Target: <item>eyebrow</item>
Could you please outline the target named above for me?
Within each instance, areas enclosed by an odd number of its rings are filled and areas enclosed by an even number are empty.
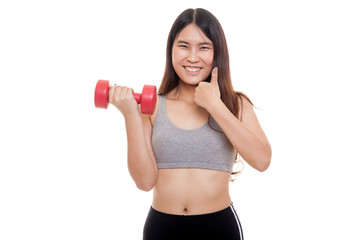
[[[202,42],[197,45],[207,45],[212,46],[212,43],[208,42]],[[185,44],[189,44],[189,43],[183,40],[179,40],[178,39],[177,44],[181,44],[181,43]]]

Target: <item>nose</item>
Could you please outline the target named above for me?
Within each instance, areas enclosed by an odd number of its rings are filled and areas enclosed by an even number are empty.
[[[193,63],[194,62],[198,62],[199,60],[198,52],[196,48],[191,48],[188,55],[188,61]]]

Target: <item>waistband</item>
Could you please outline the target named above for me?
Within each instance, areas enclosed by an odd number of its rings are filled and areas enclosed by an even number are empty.
[[[189,219],[213,218],[217,218],[225,214],[229,214],[230,212],[232,215],[233,203],[231,203],[229,207],[225,208],[225,209],[210,213],[201,214],[195,215],[179,215],[166,213],[155,210],[151,205],[150,212],[150,213],[156,215],[160,217],[165,217],[173,219],[186,219],[184,218],[191,220]]]

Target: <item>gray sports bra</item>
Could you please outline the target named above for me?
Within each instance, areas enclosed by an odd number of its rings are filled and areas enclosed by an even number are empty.
[[[159,169],[170,168],[200,168],[217,170],[221,171],[232,172],[232,170],[235,158],[235,150],[226,136],[216,122],[211,116],[209,121],[202,126],[196,129],[190,130],[181,129],[175,126],[170,120],[167,114],[166,105],[166,96],[160,96],[159,105],[152,131],[152,145],[157,163]]]

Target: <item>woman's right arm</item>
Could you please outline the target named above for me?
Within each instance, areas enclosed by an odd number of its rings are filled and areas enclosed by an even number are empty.
[[[144,191],[150,191],[156,183],[158,170],[154,154],[152,148],[151,141],[152,125],[150,116],[141,114],[132,93],[132,89],[118,86],[113,86],[109,92],[109,102],[116,106],[122,113],[124,117],[127,135],[128,157],[128,166],[129,172],[136,184],[138,188]]]

